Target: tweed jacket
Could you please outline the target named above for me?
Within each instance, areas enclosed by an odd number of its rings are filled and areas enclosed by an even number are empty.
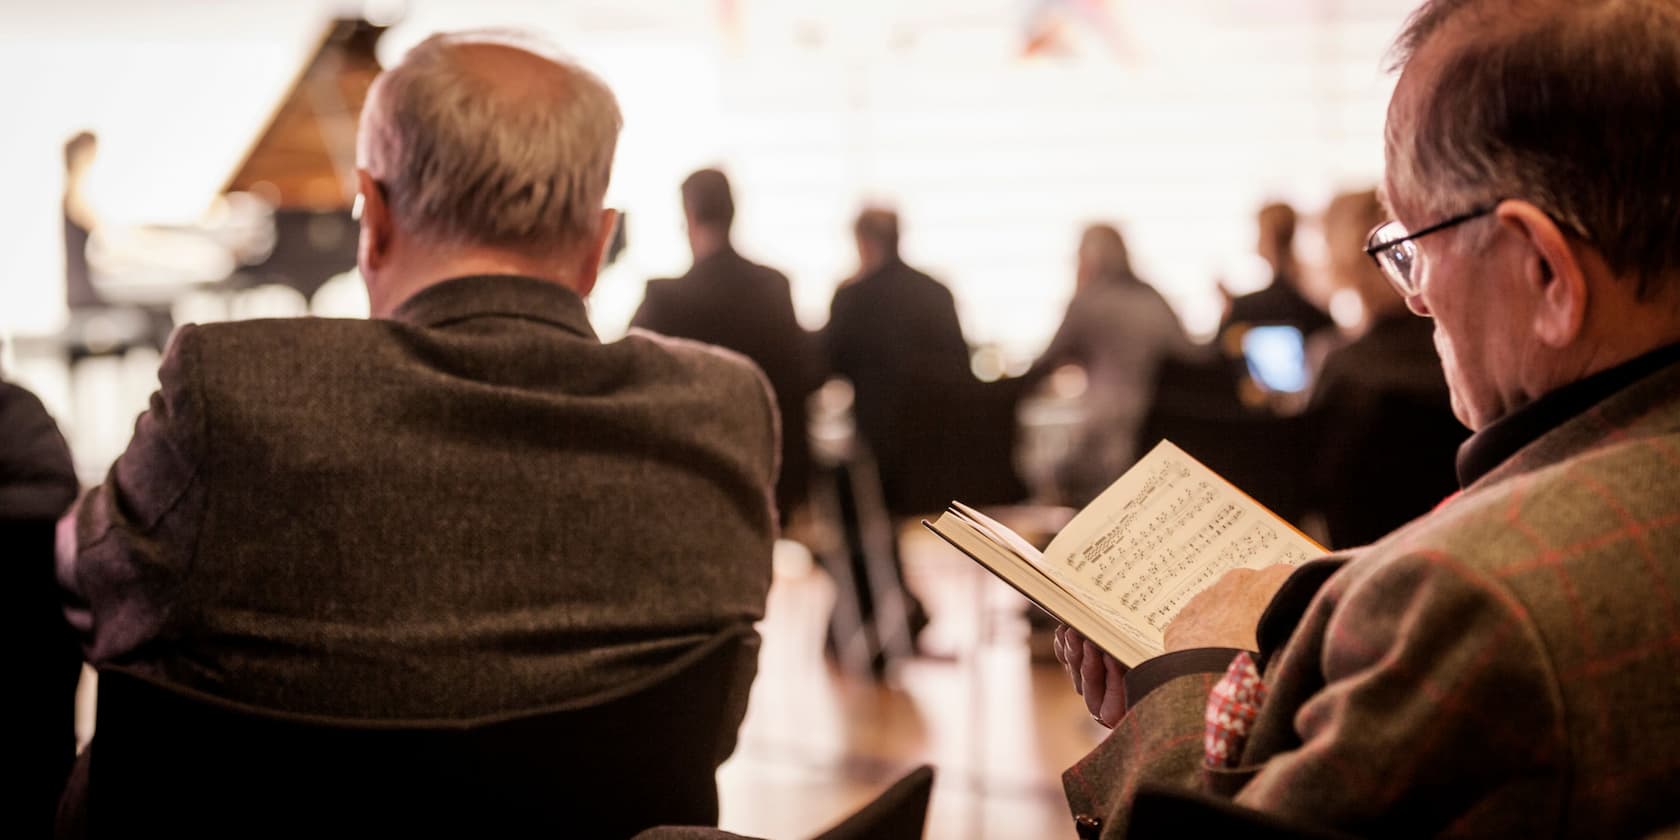
[[[1203,768],[1203,714],[1215,674],[1178,676],[1143,697],[1102,744],[1063,777],[1071,807],[1085,827],[1120,836],[1140,782],[1211,794],[1299,823],[1366,836],[1636,837],[1680,821],[1680,539],[1680,365],[1672,364],[1625,387],[1520,449],[1450,502],[1372,546],[1354,552],[1292,616],[1282,592],[1261,622],[1266,697],[1235,769]],[[1309,565],[1295,577],[1326,572]]]
[[[604,345],[590,329],[582,299],[556,284],[520,277],[470,277],[430,287],[403,304],[390,320],[268,320],[181,328],[161,362],[159,390],[104,484],[83,496],[77,514],[78,553],[58,569],[91,662],[121,664],[219,696],[287,711],[370,718],[471,717],[574,699],[636,679],[724,627],[762,618],[770,576],[776,416],[763,375],[735,353],[641,333]]]

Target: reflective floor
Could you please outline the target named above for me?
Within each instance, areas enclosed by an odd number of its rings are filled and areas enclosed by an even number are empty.
[[[1093,723],[1054,661],[1033,661],[1023,599],[924,531],[906,533],[905,552],[908,581],[926,604],[933,619],[922,640],[931,655],[900,663],[881,681],[843,671],[821,657],[824,624],[835,595],[830,579],[796,551],[780,555],[766,619],[760,669],[737,752],[719,773],[723,829],[774,840],[809,837],[862,804],[918,763],[931,763],[938,769],[926,837],[931,838],[1072,838],[1074,834],[1058,777],[1106,733]]]

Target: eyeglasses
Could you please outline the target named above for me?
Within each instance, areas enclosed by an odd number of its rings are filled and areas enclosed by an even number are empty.
[[[1500,199],[1475,208],[1409,234],[1398,221],[1390,221],[1380,224],[1369,233],[1365,251],[1383,272],[1388,280],[1403,297],[1411,298],[1421,291],[1413,272],[1417,261],[1416,240],[1429,234],[1444,230],[1493,212],[1504,199]]]

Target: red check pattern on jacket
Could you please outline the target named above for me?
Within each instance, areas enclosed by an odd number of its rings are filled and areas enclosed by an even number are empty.
[[[1443,507],[1360,551],[1325,584],[1265,673],[1267,694],[1236,767],[1216,770],[1201,766],[1203,715],[1214,674],[1178,678],[1143,698],[1102,745],[1064,777],[1072,810],[1102,817],[1105,837],[1120,835],[1136,785],[1144,780],[1213,793],[1293,820],[1363,834],[1398,836],[1622,837],[1680,824],[1680,365],[1637,382],[1530,444]]]

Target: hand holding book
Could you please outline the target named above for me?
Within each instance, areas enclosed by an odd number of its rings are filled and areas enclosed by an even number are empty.
[[[1107,655],[1072,628],[1064,624],[1055,628],[1054,649],[1057,660],[1062,663],[1073,682],[1076,693],[1082,695],[1094,721],[1108,728],[1114,727],[1125,714],[1127,707],[1123,679],[1127,668],[1111,656]]]
[[[1192,600],[1232,569],[1259,569],[1279,564],[1294,566],[1322,554],[1323,549],[1171,443],[1162,442],[1069,522],[1042,554],[1001,524],[957,502],[928,527],[1124,665],[1134,665],[1168,650],[1163,632]],[[1205,635],[1207,621],[1197,620],[1193,636]],[[1252,647],[1252,621],[1244,631],[1250,640],[1240,647]]]
[[[1207,647],[1253,650],[1256,645],[1254,632],[1262,613],[1294,570],[1294,566],[1278,565],[1259,570],[1240,568],[1224,573],[1215,584],[1190,599],[1163,632],[1167,652]],[[1064,624],[1055,629],[1054,652],[1071,678],[1076,692],[1083,696],[1094,720],[1108,728],[1116,726],[1129,707],[1123,680],[1127,668]]]

